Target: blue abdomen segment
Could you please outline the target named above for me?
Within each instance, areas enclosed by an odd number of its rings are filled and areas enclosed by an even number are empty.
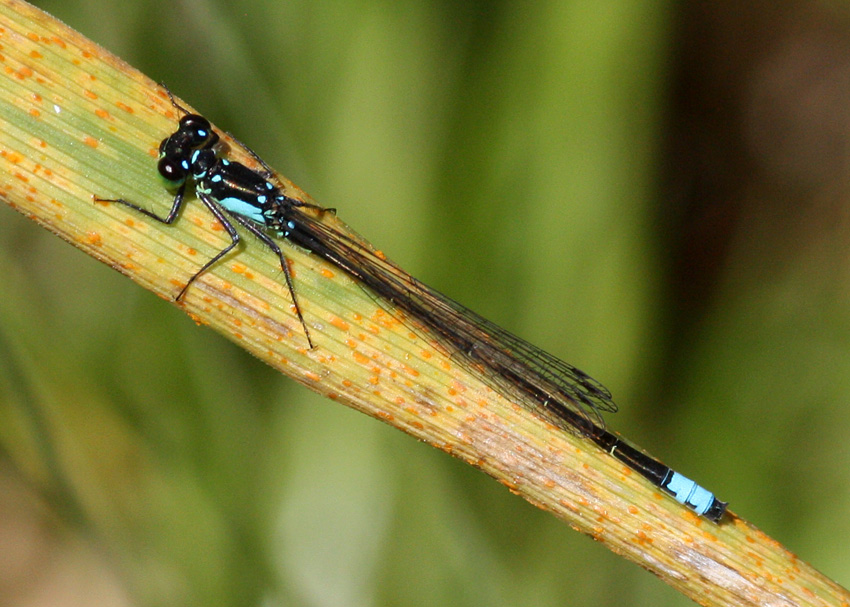
[[[588,435],[590,439],[611,455],[625,464],[681,503],[712,522],[719,523],[726,511],[727,503],[716,499],[713,494],[686,477],[678,473],[657,460],[630,445],[615,435],[599,427],[594,427]]]
[[[677,472],[671,470],[667,480],[662,484],[662,488],[671,493],[676,500],[685,505],[691,508],[700,515],[704,515],[709,512],[717,500],[713,494],[685,476]]]

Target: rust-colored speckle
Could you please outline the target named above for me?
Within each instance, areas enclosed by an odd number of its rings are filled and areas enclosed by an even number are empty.
[[[370,362],[369,358],[364,355],[358,351],[354,351],[353,354],[354,359],[358,364],[365,365]]]
[[[235,332],[231,335],[234,337],[239,340],[243,340],[244,339],[244,335],[242,333],[238,332]]]
[[[294,264],[292,260],[286,259],[287,266],[289,270],[290,276],[293,278],[297,278],[298,274],[298,273],[295,268]]]
[[[196,325],[201,326],[207,326],[208,323],[203,319],[195,314],[190,312],[188,312],[189,317],[194,321]],[[173,301],[170,296],[164,296],[163,298],[167,301]]]
[[[547,479],[544,483],[544,486],[548,488],[548,489],[552,489],[556,487],[556,485],[555,481],[551,479]]]
[[[97,232],[89,231],[86,235],[85,239],[88,244],[92,246],[102,246],[102,239],[101,235]]]
[[[243,263],[238,262],[234,262],[231,266],[231,270],[235,273],[238,274],[244,274],[247,269],[247,265],[246,267]]]
[[[418,430],[423,430],[425,425],[418,421],[410,421],[410,426]]]
[[[15,177],[21,181],[28,183],[29,179],[26,175],[19,173],[15,173]]]
[[[33,32],[29,32],[26,36],[29,40],[34,42],[38,42],[41,40],[40,39],[39,35]]]
[[[98,99],[98,98],[97,94],[92,91],[88,89],[84,89],[83,92],[84,96],[92,100],[94,100]]]
[[[86,136],[83,141],[88,146],[93,148],[97,148],[99,146],[99,142],[94,138],[90,136]]]
[[[376,376],[373,376],[368,379],[368,382],[373,385],[378,385],[380,381],[380,378]]]
[[[82,54],[83,57],[87,59],[91,59],[93,56],[93,55],[90,51],[86,50],[82,50],[81,54]]]
[[[30,57],[34,59],[39,59],[43,58],[42,54],[36,50],[34,50],[30,52]]]
[[[637,515],[639,513],[639,509],[635,506],[634,505],[630,505],[628,508],[629,513],[633,515]]]
[[[388,412],[380,411],[376,413],[376,417],[387,421],[390,422],[394,420],[394,416]]]
[[[420,357],[426,360],[430,359],[432,357],[432,353],[428,350],[421,350],[420,353]]]
[[[578,513],[579,509],[572,503],[564,499],[560,499],[558,502],[563,508],[570,511],[574,513]]]
[[[351,339],[347,339],[346,341],[345,339],[345,345],[351,349],[355,349],[357,347],[357,343],[355,340]]]
[[[404,372],[408,375],[412,377],[419,377],[420,374],[419,371],[413,368],[406,365],[404,365],[403,368]]]
[[[317,373],[313,372],[308,372],[305,374],[305,378],[311,381],[317,382],[321,379],[319,375]]]
[[[186,250],[186,252],[188,255],[195,256],[198,254],[197,250],[191,247],[187,247]]]
[[[50,41],[58,46],[63,49],[67,48],[66,47],[66,43],[60,38],[56,36],[53,36],[50,40]]]
[[[127,113],[131,114],[135,113],[132,107],[126,104],[121,102],[117,102],[116,105],[118,108]]]
[[[385,254],[380,250],[375,250],[374,255],[378,258],[384,261],[386,261],[387,258]]]
[[[105,110],[99,108],[94,111],[96,116],[102,119],[109,119],[110,117],[109,113]]]
[[[42,96],[36,93],[32,93],[30,96],[33,102],[36,103],[41,103],[43,100]]]
[[[500,479],[499,482],[509,489],[512,493],[518,491],[518,486],[514,483],[505,479]]]
[[[648,537],[642,530],[636,534],[635,540],[637,544],[644,545],[648,545],[653,543],[653,540]]]
[[[350,327],[348,323],[341,318],[334,316],[331,320],[331,324],[342,331],[348,331]]]
[[[343,386],[349,388],[351,388],[353,384],[352,384],[351,380],[347,379],[344,379],[342,382]]]
[[[711,528],[704,528],[701,532],[703,539],[714,542],[719,538],[713,533],[713,527]],[[706,524],[705,520],[697,515],[693,514],[691,515],[695,517],[695,523],[700,526]]]
[[[15,152],[10,152],[3,150],[5,151],[0,152],[0,156],[4,158],[9,162],[15,164],[19,163],[23,158],[23,156]]]
[[[320,272],[321,275],[325,278],[331,279],[335,276],[334,272],[327,268],[322,268]]]
[[[16,76],[21,80],[26,79],[32,77],[33,73],[29,67],[23,66],[16,72]]]
[[[453,388],[448,388],[447,391],[450,396],[455,396],[457,395],[457,391]]]
[[[354,320],[359,323],[362,319],[362,315],[359,313],[356,312],[352,315]]]
[[[36,118],[40,117],[41,113],[40,110],[39,110],[35,108],[31,108],[28,113],[31,117]]]
[[[47,146],[47,142],[43,140],[39,140],[38,145],[42,148],[46,148]],[[48,174],[52,174],[52,171],[48,170],[44,173]]]
[[[238,326],[241,327],[243,323],[242,322],[241,320],[237,318],[233,318],[232,323],[234,326]]]
[[[817,596],[810,588],[804,587],[801,590],[811,598],[815,598]]]
[[[401,406],[405,403],[405,399],[400,396],[398,396],[393,399],[394,404]]]

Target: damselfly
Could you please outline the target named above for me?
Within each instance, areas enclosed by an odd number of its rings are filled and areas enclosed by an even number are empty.
[[[283,238],[338,267],[376,295],[426,329],[484,379],[505,387],[518,403],[567,430],[579,433],[688,507],[712,521],[719,522],[728,505],[697,484],[604,429],[601,413],[617,411],[609,391],[590,376],[505,330],[417,280],[369,248],[321,221],[322,212],[331,211],[287,196],[274,182],[272,170],[254,153],[250,152],[265,170],[256,172],[243,164],[225,159],[220,148],[220,138],[206,119],[181,107],[168,92],[174,107],[183,114],[176,131],[161,141],[158,171],[170,187],[177,189],[170,212],[163,217],[121,198],[95,200],[122,204],[164,224],[173,224],[183,204],[188,183],[193,183],[196,195],[224,227],[232,242],[202,266],[187,282],[176,298],[180,300],[195,280],[240,243],[240,237],[233,221],[254,235],[277,255],[299,320],[311,349],[315,346],[301,310],[286,257],[274,238]]]

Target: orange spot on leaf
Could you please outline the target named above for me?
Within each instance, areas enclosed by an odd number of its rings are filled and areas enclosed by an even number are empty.
[[[343,331],[349,331],[349,324],[341,318],[334,316],[331,321],[331,324],[337,328]]]

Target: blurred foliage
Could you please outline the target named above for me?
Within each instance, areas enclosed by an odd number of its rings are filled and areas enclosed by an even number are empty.
[[[36,3],[169,87],[341,216],[416,276],[588,372],[610,386],[623,410],[609,425],[731,502],[731,507],[839,582],[850,580],[847,537],[850,461],[850,335],[848,217],[850,22],[840,3],[685,3],[479,2],[141,1],[92,0]],[[5,208],[0,208],[0,447],[0,535],[3,539],[0,603],[68,605],[689,605],[665,585],[446,455],[296,386],[166,304]]]

